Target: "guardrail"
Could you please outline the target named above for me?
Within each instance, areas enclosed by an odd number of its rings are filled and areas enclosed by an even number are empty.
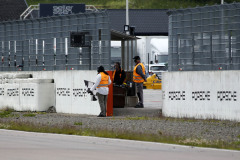
[[[20,16],[21,21],[22,19],[26,19],[32,12],[34,10],[39,10],[39,5],[30,5]]]

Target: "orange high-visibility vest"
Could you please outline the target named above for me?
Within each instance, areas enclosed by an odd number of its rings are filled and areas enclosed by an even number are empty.
[[[135,67],[133,73],[133,81],[136,83],[140,83],[144,82],[144,80],[140,75],[136,73],[136,70],[139,65],[141,65],[143,74],[145,75],[145,68],[143,64],[142,63],[138,63]]]
[[[116,71],[115,69],[113,75],[113,81],[115,76]],[[120,79],[121,77],[122,70],[121,68]]]
[[[105,72],[100,72],[101,76],[101,80],[99,86],[98,84],[97,88],[104,87],[108,87],[108,84],[109,76],[104,73]]]

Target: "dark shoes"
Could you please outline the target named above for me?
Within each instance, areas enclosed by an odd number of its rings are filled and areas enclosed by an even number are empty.
[[[144,108],[144,105],[142,104],[138,104],[133,108]]]
[[[100,114],[96,117],[107,117],[104,115]]]

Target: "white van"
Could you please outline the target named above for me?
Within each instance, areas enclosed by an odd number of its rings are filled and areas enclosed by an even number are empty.
[[[154,74],[156,74],[161,80],[162,72],[166,72],[167,70],[167,66],[163,63],[158,63],[156,64],[150,64],[149,66],[149,70],[148,72],[148,67],[146,64],[146,73],[147,71],[149,76],[150,76]]]

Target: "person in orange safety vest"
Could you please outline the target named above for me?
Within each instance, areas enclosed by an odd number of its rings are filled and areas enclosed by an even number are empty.
[[[105,71],[103,66],[99,66],[97,70],[98,74],[96,78],[96,81],[94,85],[88,91],[88,93],[92,93],[97,87],[97,95],[101,111],[98,117],[106,117],[106,111],[107,101],[109,90],[108,86],[111,84],[111,80],[109,74]]]
[[[137,88],[137,95],[139,99],[139,101],[137,105],[136,104],[135,108],[144,108],[143,101],[143,82],[146,81],[146,77],[145,66],[141,63],[140,58],[139,56],[136,56],[133,58],[136,65],[135,66],[133,72],[133,83],[134,81]]]

